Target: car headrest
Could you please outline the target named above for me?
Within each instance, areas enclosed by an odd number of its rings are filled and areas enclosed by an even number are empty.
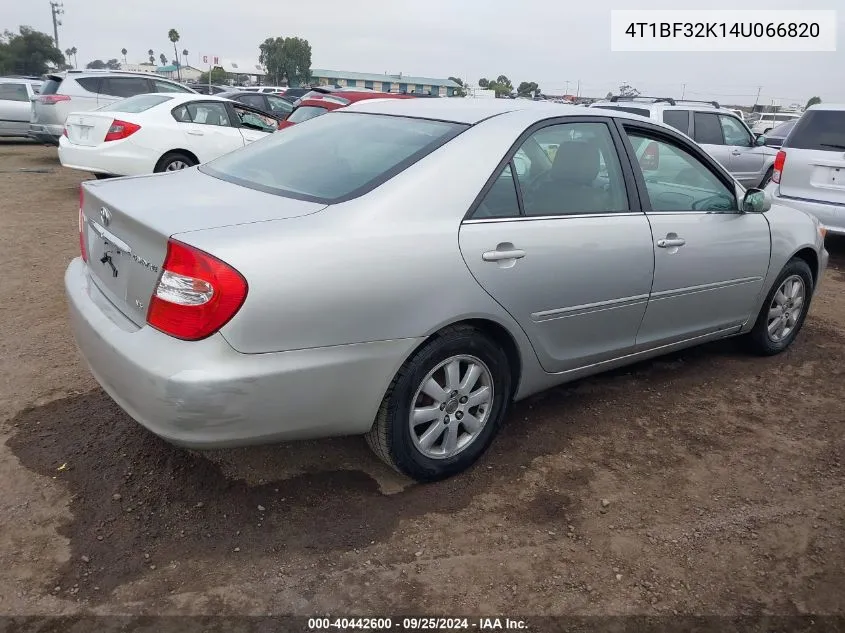
[[[585,185],[591,184],[596,178],[600,169],[600,152],[598,146],[592,142],[580,140],[562,142],[557,150],[551,173],[554,179],[560,181]]]

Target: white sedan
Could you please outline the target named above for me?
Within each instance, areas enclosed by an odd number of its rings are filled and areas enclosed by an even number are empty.
[[[97,110],[69,114],[59,144],[59,158],[62,166],[94,173],[98,178],[111,175],[126,176],[178,170],[209,161],[276,131],[283,117],[274,117],[246,105],[217,97],[185,93],[151,93],[134,96]]]

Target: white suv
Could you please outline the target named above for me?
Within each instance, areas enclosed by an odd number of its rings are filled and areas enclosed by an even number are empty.
[[[693,139],[735,177],[745,188],[764,187],[771,179],[777,150],[765,146],[765,138],[752,132],[742,118],[738,117],[732,110],[721,108],[716,101],[703,101],[679,100],[666,97],[613,97],[609,100],[596,102],[589,107],[619,110],[635,114],[670,125]]]
[[[136,73],[106,70],[71,70],[48,75],[38,96],[32,100],[29,130],[29,136],[41,142],[58,146],[67,115],[72,112],[91,111],[137,94],[169,92],[194,93],[191,89],[183,85],[149,73]]]

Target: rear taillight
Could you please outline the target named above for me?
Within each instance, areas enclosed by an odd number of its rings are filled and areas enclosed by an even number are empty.
[[[772,182],[779,184],[781,180],[782,172],[784,168],[786,157],[786,152],[781,150],[776,156],[773,167]]]
[[[47,105],[53,105],[59,102],[67,101],[71,100],[71,97],[67,95],[57,94],[50,94],[48,95],[40,95],[37,97],[37,101],[42,104]]]
[[[147,314],[147,324],[169,335],[186,340],[197,340],[205,338],[216,332],[236,314],[245,300],[248,290],[247,282],[239,272],[224,262],[203,251],[172,239],[168,243],[166,258],[162,267],[163,271],[153,294]]]
[[[84,262],[88,262],[87,252],[85,244],[84,229],[85,231],[85,219],[83,211],[84,201],[84,191],[81,185],[79,191],[79,213],[78,217],[79,239],[80,253]]]
[[[67,127],[64,127],[63,130],[62,134],[64,137],[68,137],[68,134]]]
[[[123,139],[137,132],[142,127],[136,124],[115,119],[112,123],[104,139],[104,142],[119,140]]]

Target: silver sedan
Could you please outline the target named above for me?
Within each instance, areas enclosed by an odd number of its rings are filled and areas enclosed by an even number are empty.
[[[178,172],[84,183],[80,193],[80,256],[69,264],[65,279],[75,340],[98,382],[127,413],[151,431],[178,445],[205,448],[362,433],[382,460],[422,482],[449,476],[471,465],[491,443],[512,402],[570,380],[715,339],[740,335],[757,354],[777,354],[794,342],[827,263],[823,229],[809,214],[773,204],[765,191],[744,189],[697,145],[665,125],[622,113],[516,100],[419,99],[364,102],[294,126],[202,166]]]

